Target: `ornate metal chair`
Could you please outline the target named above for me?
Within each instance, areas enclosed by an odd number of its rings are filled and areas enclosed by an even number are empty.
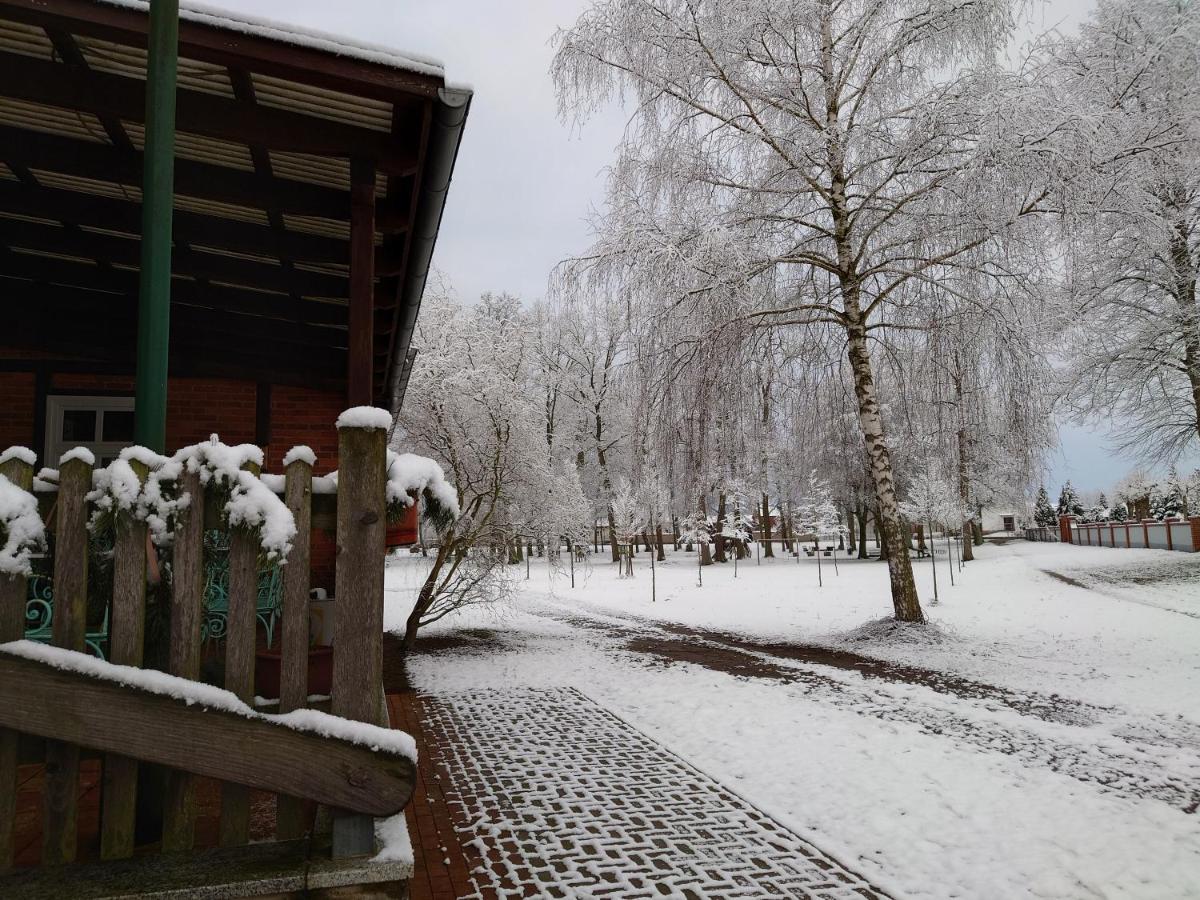
[[[25,635],[26,639],[48,644],[51,640],[53,628],[53,580],[51,575],[34,573],[28,580]],[[106,659],[105,651],[109,635],[109,610],[107,604],[104,609],[102,622],[97,626],[88,625],[85,635],[85,644],[88,650],[100,659]]]
[[[205,571],[204,600],[205,608],[202,626],[202,640],[223,640],[226,632],[229,601],[229,534],[218,530],[206,531],[204,541]],[[276,565],[259,570],[256,610],[258,620],[265,629],[268,648],[272,646],[274,628],[280,614],[282,590],[282,569]]]

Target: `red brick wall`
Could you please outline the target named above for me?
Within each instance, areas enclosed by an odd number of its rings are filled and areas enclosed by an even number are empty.
[[[0,372],[0,450],[15,445],[32,446],[35,442],[33,433],[34,429],[35,377],[33,373],[21,372]]]
[[[266,450],[266,468],[272,471],[282,471],[282,458],[292,447],[303,444],[311,447],[318,457],[314,473],[325,474],[338,467],[336,419],[345,407],[345,396],[340,392],[323,391],[299,387],[276,385],[271,388],[271,440]]]

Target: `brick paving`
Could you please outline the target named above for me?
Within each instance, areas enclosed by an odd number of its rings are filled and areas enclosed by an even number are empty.
[[[691,900],[779,897],[837,900],[885,898],[882,891],[574,689],[474,690],[421,698],[423,746],[431,772],[454,779],[440,799],[448,804],[471,868],[471,888],[457,897],[487,899],[505,897],[676,898]]]

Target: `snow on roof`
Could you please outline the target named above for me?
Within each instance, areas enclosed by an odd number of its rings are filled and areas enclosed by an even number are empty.
[[[444,66],[440,61],[417,54],[296,25],[231,11],[191,0],[182,0],[179,13],[181,21],[195,22],[226,30],[291,44],[420,74],[444,78]],[[149,9],[149,0],[98,0],[104,3],[145,12]]]

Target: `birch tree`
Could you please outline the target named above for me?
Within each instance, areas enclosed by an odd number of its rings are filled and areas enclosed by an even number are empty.
[[[1079,327],[1070,334],[1073,374],[1068,383],[1068,397],[1078,415],[1089,418],[1117,416],[1130,424],[1115,435],[1120,446],[1157,463],[1173,459],[1200,441],[1200,311],[1196,292],[1200,261],[1200,25],[1200,5],[1179,0],[1102,0],[1077,36],[1047,43],[1042,62],[1058,85],[1081,134],[1072,163],[1093,173],[1096,183],[1070,223],[1068,285]]]
[[[872,360],[873,332],[884,326],[910,282],[946,283],[968,266],[984,279],[997,274],[981,250],[1037,212],[1045,191],[1005,177],[1006,143],[1013,132],[1003,75],[987,68],[991,56],[1007,41],[1013,23],[1009,0],[720,0],[598,0],[560,39],[553,70],[564,115],[583,117],[621,92],[633,95],[633,119],[613,171],[609,212],[589,264],[632,282],[628,289],[663,302],[679,315],[715,308],[724,322],[821,325],[843,346],[853,377],[859,427],[869,458],[879,521],[886,542],[894,615],[903,622],[924,620],[899,519],[895,475]],[[690,280],[667,276],[690,268]]]

